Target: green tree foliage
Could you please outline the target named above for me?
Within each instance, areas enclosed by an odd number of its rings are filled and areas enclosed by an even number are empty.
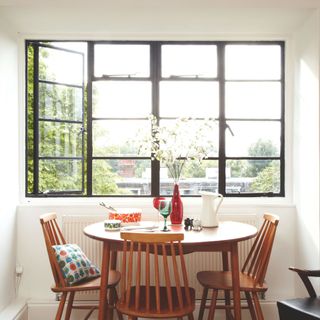
[[[251,145],[248,151],[248,155],[251,157],[272,157],[277,155],[277,149],[272,142],[273,141],[259,139],[257,142]],[[248,167],[246,173],[247,177],[255,177],[265,168],[269,166],[272,161],[273,160],[252,160],[248,161]]]
[[[181,175],[185,178],[202,178],[206,177],[206,169],[209,168],[217,168],[219,164],[215,161],[205,160],[200,163],[197,161],[192,161],[186,162],[185,166]]]
[[[33,96],[34,98],[33,91],[33,72],[34,68],[33,57],[34,56],[33,47],[29,45],[27,51],[27,63],[28,67],[27,74],[27,139],[28,143],[27,148],[27,193],[33,193],[34,182],[33,171],[34,173],[33,160],[34,145],[33,128],[33,122],[34,112],[33,107],[34,101]]]
[[[121,194],[123,193],[123,190],[119,189],[115,181],[120,178],[115,172],[114,174],[113,169],[110,164],[106,161],[102,160],[98,161],[94,161],[94,164],[92,182],[93,194],[98,195]]]
[[[280,188],[280,172],[279,163],[280,162],[268,159],[264,160],[250,160],[244,161],[246,160],[229,160],[228,165],[231,169],[231,177],[253,177],[254,179],[250,186],[250,192],[260,193],[273,192],[279,192]],[[270,157],[277,156],[278,152],[276,146],[269,140],[265,140],[259,139],[258,141],[251,145],[248,151],[248,155],[252,157]]]
[[[276,193],[280,191],[280,174],[279,165],[277,162],[273,161],[270,165],[266,167],[260,172],[259,173],[253,183],[251,184],[250,189],[253,192],[272,192]]]
[[[231,176],[234,177],[245,177],[247,176],[248,164],[246,161],[240,160],[228,160],[228,167],[231,168]]]

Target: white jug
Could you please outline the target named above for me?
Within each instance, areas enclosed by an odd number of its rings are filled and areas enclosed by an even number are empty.
[[[219,223],[218,220],[217,216],[217,212],[223,200],[223,196],[220,194],[204,191],[200,191],[199,193],[202,197],[202,209],[200,218],[202,226],[205,227],[217,227]]]

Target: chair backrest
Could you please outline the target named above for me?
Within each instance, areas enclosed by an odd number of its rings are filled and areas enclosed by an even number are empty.
[[[263,285],[269,261],[276,232],[277,227],[279,222],[279,217],[275,215],[271,214],[264,214],[264,220],[262,225],[256,237],[252,247],[242,268],[242,272],[245,272],[253,278],[255,285]]]
[[[134,308],[136,310],[143,309],[149,312],[152,303],[158,313],[161,311],[160,295],[160,287],[166,287],[167,297],[166,306],[172,312],[174,303],[170,287],[175,287],[177,291],[179,309],[183,309],[187,304],[191,306],[191,296],[188,283],[187,272],[181,242],[184,238],[184,234],[166,233],[151,233],[147,234],[143,233],[122,232],[120,237],[124,239],[123,250],[121,286],[121,293],[120,302],[124,304],[128,309],[131,300],[130,293],[132,287],[135,287]],[[146,297],[145,301],[140,301],[140,286],[145,286]],[[150,301],[150,289],[152,286],[155,291],[156,301]],[[142,272],[145,272],[145,283],[142,285]],[[160,283],[161,275],[164,275],[163,284]],[[185,297],[183,296],[182,287],[184,287]]]
[[[44,214],[40,216],[40,221],[42,228],[44,236],[46,246],[52,271],[56,286],[59,287],[63,287],[67,285],[62,273],[55,256],[52,247],[53,245],[57,245],[66,244],[65,239],[58,225],[57,221],[57,217],[56,213],[47,213],[49,214]]]

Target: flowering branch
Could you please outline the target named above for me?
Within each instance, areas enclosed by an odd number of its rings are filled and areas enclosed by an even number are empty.
[[[215,123],[213,119],[199,120],[188,118],[179,118],[173,121],[169,120],[163,120],[161,126],[158,124],[155,116],[151,114],[150,118],[152,135],[144,133],[140,139],[138,148],[139,152],[145,154],[151,151],[152,160],[157,160],[163,163],[167,168],[175,183],[179,181],[186,163],[191,160],[196,160],[200,163],[205,158],[214,151],[213,140],[213,129]]]

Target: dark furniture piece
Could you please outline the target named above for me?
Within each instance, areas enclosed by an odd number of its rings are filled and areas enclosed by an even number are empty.
[[[278,301],[277,304],[280,320],[307,320],[320,319],[320,297],[317,297],[315,290],[310,281],[309,277],[320,277],[320,270],[304,270],[291,267],[289,269],[295,272],[299,275],[305,286],[308,292],[309,297],[293,299]]]

